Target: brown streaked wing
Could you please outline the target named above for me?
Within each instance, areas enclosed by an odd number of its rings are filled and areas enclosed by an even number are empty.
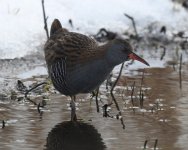
[[[53,60],[57,58],[66,57],[67,59],[67,65],[73,66],[78,63],[83,63],[88,61],[93,58],[93,59],[98,56],[96,55],[101,55],[102,53],[98,51],[97,50],[98,46],[96,42],[93,39],[81,34],[72,32],[65,32],[67,33],[62,33],[58,35],[52,39],[51,44],[49,44],[50,49],[54,51],[50,53],[53,53],[53,55],[49,54],[50,59],[49,57],[48,59]]]

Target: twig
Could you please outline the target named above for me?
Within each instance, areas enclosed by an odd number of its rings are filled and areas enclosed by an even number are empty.
[[[69,19],[68,21],[71,27],[73,28],[73,24],[72,19]]]
[[[180,60],[179,73],[179,77],[180,89],[182,89],[182,70],[181,72],[182,68],[182,55],[181,53]]]
[[[136,36],[137,37],[138,37],[138,33],[136,27],[135,21],[134,18],[129,15],[125,13],[123,14],[132,21],[132,23]]]
[[[163,52],[161,56],[160,60],[164,60],[163,59],[166,53],[166,47],[165,46],[161,46],[159,47],[163,48]]]
[[[99,107],[98,100],[99,88],[99,86],[96,91],[96,96],[95,94],[96,102],[97,112],[99,112]]]
[[[154,149],[155,150],[157,149],[158,140],[158,139],[155,140]]]
[[[36,105],[38,104],[26,96],[25,98],[30,102],[34,104],[35,105]]]
[[[149,141],[145,140],[144,145],[144,146],[143,150],[145,150],[147,145],[147,142]]]
[[[144,98],[144,94],[142,90],[142,92],[140,102],[140,106],[141,110],[143,107]]]
[[[132,87],[131,98],[132,105],[134,108],[134,102],[133,97],[135,85],[135,80]]]
[[[166,26],[162,26],[160,30],[160,33],[162,33],[166,34]]]
[[[43,112],[43,110],[42,112],[40,108],[41,108],[45,107],[41,105],[41,104],[40,102],[37,106],[38,113],[39,113],[42,118]]]
[[[142,89],[144,77],[145,70],[143,70],[142,79],[141,79],[140,92],[139,97],[140,95],[140,101],[142,97]]]
[[[107,77],[106,82],[106,89],[108,92],[108,86],[112,86],[112,80],[111,82],[112,73],[109,73],[111,74]]]
[[[106,104],[102,107],[103,109],[103,117],[108,117],[113,118],[113,116],[109,115],[107,108],[111,105],[113,104],[111,102],[110,104]]]
[[[5,122],[6,121],[2,120],[2,129],[5,128]]]
[[[39,105],[37,103],[33,101],[29,98],[27,96],[29,93],[30,92],[40,86],[44,84],[49,84],[47,82],[43,82],[38,84],[37,85],[30,89],[26,91],[25,96],[26,99],[31,102],[35,105]]]
[[[154,104],[156,104],[156,109],[158,112],[159,108],[159,102],[158,101]]]
[[[41,0],[42,4],[43,15],[44,23],[44,28],[46,32],[47,38],[48,40],[49,38],[49,33],[47,23],[48,16],[47,18],[46,16],[44,4],[44,0]]]
[[[108,105],[106,104],[102,107],[103,109],[103,117],[108,117],[109,116],[107,112],[107,109]]]
[[[122,114],[120,110],[119,106],[114,96],[113,91],[122,73],[123,67],[124,67],[124,63],[122,63],[119,74],[116,80],[112,86],[111,91],[110,92],[113,100],[115,104],[118,111],[119,111],[119,115],[122,116]],[[122,126],[123,124],[123,129],[125,129],[125,125],[123,119],[123,117],[121,117],[120,121],[121,119],[121,122]]]

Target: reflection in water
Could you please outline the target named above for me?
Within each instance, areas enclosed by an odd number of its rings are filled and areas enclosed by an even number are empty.
[[[80,122],[65,121],[67,122],[63,122],[57,125],[52,129],[48,135],[47,140],[46,146],[46,150],[105,150],[106,147],[103,142],[101,136],[98,132],[93,126],[86,123]]]

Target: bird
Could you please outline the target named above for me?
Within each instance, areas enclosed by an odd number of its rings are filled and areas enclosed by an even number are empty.
[[[76,95],[82,93],[89,93],[98,88],[109,75],[114,67],[122,63],[131,59],[139,61],[149,66],[148,62],[134,53],[132,47],[129,42],[123,39],[114,39],[103,45],[99,45],[94,39],[83,34],[68,31],[65,27],[64,29],[58,19],[54,19],[51,26],[50,33],[50,38],[46,42],[44,46],[44,53],[48,71],[49,76],[56,90],[65,95],[71,97],[71,121],[77,121],[75,105]]]

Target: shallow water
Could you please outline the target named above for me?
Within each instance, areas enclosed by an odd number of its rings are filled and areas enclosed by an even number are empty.
[[[99,141],[98,144],[104,143],[108,150],[132,150],[143,149],[144,143],[147,139],[147,149],[153,149],[157,139],[157,148],[167,150],[187,150],[188,128],[188,117],[187,112],[188,104],[187,100],[188,96],[187,92],[188,82],[185,71],[183,74],[183,89],[179,90],[179,83],[178,72],[169,67],[165,68],[158,68],[146,69],[143,81],[144,96],[144,105],[143,109],[139,109],[139,102],[138,97],[143,70],[134,71],[134,76],[121,77],[119,85],[116,89],[115,96],[118,101],[121,110],[125,125],[125,129],[122,129],[121,121],[114,118],[104,118],[102,112],[101,108],[103,104],[99,101],[100,109],[100,113],[96,112],[95,100],[90,102],[89,95],[79,96],[77,99],[78,105],[77,116],[83,124],[86,124],[86,134],[93,138],[98,138]],[[54,126],[57,133],[57,139],[60,139],[60,145],[68,139],[61,140],[63,124],[70,119],[70,111],[68,106],[71,100],[59,94],[52,94],[44,109],[42,114],[37,113],[37,107],[27,102],[8,101],[10,100],[0,101],[0,120],[6,120],[5,128],[0,129],[0,149],[5,150],[26,150],[46,149],[46,142],[49,133],[54,134]],[[130,88],[135,80],[135,89],[134,96],[138,96],[134,100],[134,109],[130,99],[131,92],[125,88],[131,89]],[[71,139],[71,144],[74,140],[81,145],[83,141],[76,132],[72,133],[75,138]],[[107,96],[107,101],[103,91],[105,89],[103,85],[100,91],[102,96],[100,96],[102,102],[109,101],[111,98]],[[114,116],[118,113],[113,103],[110,111],[110,115]],[[70,131],[77,131],[77,128],[73,127],[63,129],[68,135]],[[97,147],[96,143],[90,147],[93,148]],[[84,143],[86,148],[89,142]],[[62,127],[57,124],[62,123]],[[101,134],[102,139],[101,139],[99,134]]]

